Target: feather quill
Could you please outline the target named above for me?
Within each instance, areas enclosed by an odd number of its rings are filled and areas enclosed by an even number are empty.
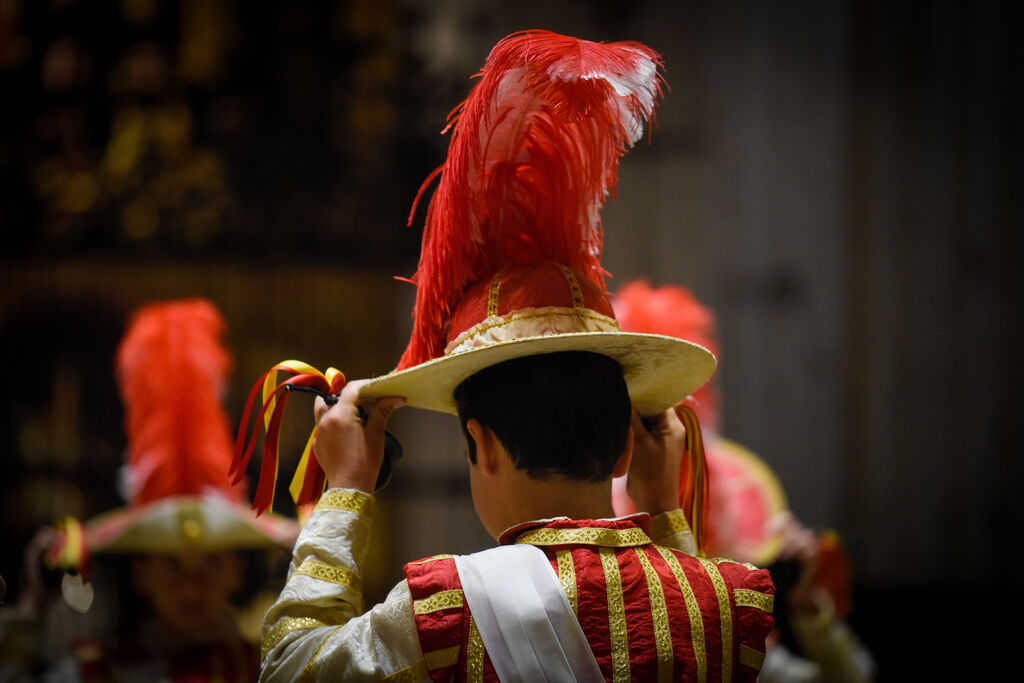
[[[654,50],[636,42],[596,43],[543,31],[527,31],[509,36],[493,48],[469,97],[449,115],[450,144],[446,161],[424,184],[421,195],[436,175],[441,178],[428,206],[420,262],[412,281],[418,285],[412,337],[397,369],[410,367],[442,355],[445,340],[445,325],[465,288],[503,266],[552,261],[568,266],[603,289],[601,206],[616,190],[618,160],[641,135],[661,94],[660,57]]]
[[[135,313],[116,353],[115,370],[125,410],[125,429],[128,440],[127,456],[128,476],[127,497],[131,505],[142,505],[170,496],[215,493],[239,502],[245,494],[244,487],[229,485],[227,476],[233,453],[229,422],[221,402],[232,360],[221,341],[226,326],[217,309],[207,300],[189,299],[148,305]]]

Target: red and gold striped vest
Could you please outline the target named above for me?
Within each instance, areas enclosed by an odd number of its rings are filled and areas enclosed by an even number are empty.
[[[653,543],[645,532],[646,514],[612,520],[580,520],[560,519],[523,525],[503,534],[502,543],[529,543],[543,548],[556,572],[607,681],[755,681],[764,653],[765,639],[772,627],[773,586],[766,570],[729,561],[700,559]],[[412,597],[419,640],[432,680],[494,681],[498,680],[462,593],[461,582],[451,555],[441,555],[407,564],[404,568]]]

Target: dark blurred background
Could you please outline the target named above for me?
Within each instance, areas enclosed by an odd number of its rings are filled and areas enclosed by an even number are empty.
[[[21,548],[37,528],[64,513],[86,518],[121,504],[115,485],[124,439],[111,359],[129,310],[152,299],[202,295],[214,300],[228,320],[237,365],[227,407],[236,421],[250,383],[274,362],[292,357],[358,377],[389,371],[408,338],[413,287],[391,278],[414,272],[422,220],[404,226],[418,183],[442,161],[447,140],[438,134],[495,41],[516,30],[541,27],[594,40],[641,40],[664,54],[669,87],[654,131],[621,164],[619,197],[604,212],[610,289],[636,277],[689,286],[719,314],[724,433],[758,451],[779,473],[795,513],[809,525],[838,528],[856,561],[854,626],[878,659],[883,681],[981,659],[1002,640],[999,624],[1019,607],[1022,447],[1017,426],[1019,363],[1019,145],[1022,9],[1016,2],[767,2],[390,0],[243,2],[239,0],[0,0],[0,349],[2,353],[2,574],[17,597]],[[400,410],[393,425],[407,453],[381,498],[367,599],[380,599],[400,576],[400,563],[438,552],[471,552],[492,543],[473,514],[457,424],[442,416]],[[292,415],[283,466],[289,472],[312,420]],[[938,631],[942,644],[918,645],[913,630]]]

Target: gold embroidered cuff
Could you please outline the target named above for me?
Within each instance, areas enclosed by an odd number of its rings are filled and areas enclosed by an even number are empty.
[[[357,593],[361,593],[362,589],[361,578],[357,572],[346,568],[333,565],[311,558],[306,558],[295,572],[299,574],[304,575],[343,586]]]
[[[526,532],[521,535],[516,539],[516,543],[526,543],[543,546],[578,544],[594,545],[613,548],[637,546],[651,543],[651,539],[639,528],[619,529],[613,529],[589,527],[587,528],[544,528]]]
[[[760,671],[765,655],[766,654],[746,645],[741,644],[739,647],[739,660],[740,664]]]
[[[453,666],[457,663],[461,648],[460,644],[449,648],[432,651],[424,654],[424,659],[429,670],[434,670],[443,668]]]
[[[771,614],[773,609],[774,596],[748,589],[734,589],[734,596],[737,607],[750,607],[758,609]]]
[[[429,677],[425,662],[421,661],[404,668],[381,679],[381,683],[417,683]]]
[[[463,606],[463,590],[455,589],[436,593],[426,598],[413,601],[414,612],[417,616],[445,609],[460,608]]]
[[[316,505],[314,510],[340,510],[352,512],[361,516],[368,516],[372,514],[374,497],[370,494],[354,489],[330,489],[323,494]]]
[[[338,624],[309,617],[300,617],[298,618],[286,618],[281,620],[263,637],[261,645],[261,659],[265,658],[268,652],[274,647],[286,636],[295,630],[309,629],[327,626],[333,626]]]
[[[678,533],[691,531],[684,512],[680,509],[676,509],[658,514],[651,518],[650,527],[650,534],[652,539],[658,540],[665,539]]]

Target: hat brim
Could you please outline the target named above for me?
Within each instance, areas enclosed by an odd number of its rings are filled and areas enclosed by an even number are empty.
[[[543,354],[571,351],[589,351],[610,357],[620,362],[634,408],[643,416],[651,416],[662,412],[690,394],[710,379],[716,369],[716,360],[711,352],[696,344],[668,336],[620,332],[581,332],[528,337],[501,342],[438,358],[416,366],[373,379],[361,389],[360,396],[367,398],[405,397],[407,405],[445,413],[457,414],[453,393],[462,381],[483,369],[508,360]]]
[[[117,509],[91,520],[86,526],[86,539],[93,553],[160,553],[215,552],[291,546],[300,528],[296,521],[269,513],[256,517],[254,512],[247,508],[214,496],[167,498],[142,507]]]

